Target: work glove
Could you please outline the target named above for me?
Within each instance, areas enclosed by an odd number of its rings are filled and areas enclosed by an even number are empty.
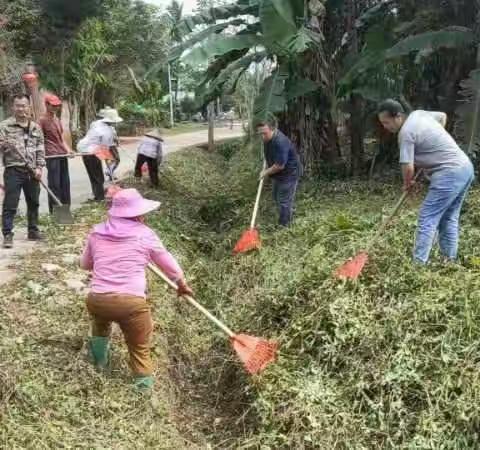
[[[184,296],[188,295],[191,296],[193,295],[193,291],[192,290],[188,285],[185,280],[186,279],[182,279],[178,282],[177,283],[177,292],[178,296]]]

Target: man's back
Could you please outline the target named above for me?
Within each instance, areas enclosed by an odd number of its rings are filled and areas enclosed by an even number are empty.
[[[94,151],[97,147],[103,145],[103,146],[112,147],[115,143],[115,135],[114,130],[112,127],[100,120],[99,120],[92,123],[85,137],[79,141],[77,145],[77,149],[81,152],[85,153]]]
[[[469,160],[465,153],[462,151],[453,138],[444,128],[440,122],[445,116],[443,113],[418,110],[411,113],[406,120],[399,133],[400,157],[400,162],[403,163],[411,162],[412,150],[414,153],[414,162],[416,166],[426,169],[428,171],[433,172],[444,169],[460,167],[469,162]]]
[[[162,152],[162,146],[160,141],[154,138],[148,136],[144,136],[138,148],[138,153],[148,157],[157,159],[161,158]]]
[[[269,167],[275,164],[283,165],[285,167],[282,171],[272,175],[272,178],[280,180],[296,179],[299,175],[299,162],[297,152],[292,142],[281,131],[277,130],[274,135],[271,141],[265,144],[265,158]]]

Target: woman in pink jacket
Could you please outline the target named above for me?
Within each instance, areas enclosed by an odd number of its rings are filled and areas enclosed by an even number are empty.
[[[90,340],[90,349],[95,365],[101,369],[108,364],[109,342],[112,321],[118,323],[124,335],[130,355],[130,365],[135,378],[134,383],[137,388],[151,388],[154,383],[152,362],[150,356],[150,343],[153,327],[150,308],[146,300],[146,284],[145,269],[149,263],[155,263],[172,280],[178,284],[178,295],[193,294],[185,280],[182,270],[175,259],[163,246],[156,233],[144,224],[144,216],[159,207],[161,203],[144,199],[136,189],[124,189],[114,195],[107,222],[95,226],[88,238],[81,260],[81,268],[93,271],[91,290],[87,299],[87,307],[92,320],[92,336]]]

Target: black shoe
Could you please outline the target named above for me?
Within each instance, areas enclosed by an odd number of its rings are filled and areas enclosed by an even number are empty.
[[[10,233],[4,236],[3,248],[4,248],[8,249],[13,248],[13,238],[14,234],[12,233]]]
[[[28,240],[33,241],[40,241],[44,239],[43,235],[38,231],[29,231],[28,234]]]

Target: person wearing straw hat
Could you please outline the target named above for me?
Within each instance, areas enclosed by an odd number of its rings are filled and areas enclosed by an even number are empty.
[[[94,227],[88,238],[80,263],[81,269],[93,271],[89,294],[87,298],[86,305],[92,321],[92,335],[88,344],[96,368],[106,368],[109,357],[109,340],[112,322],[118,323],[124,335],[130,357],[130,365],[134,378],[134,386],[140,389],[152,388],[154,381],[153,375],[154,369],[150,355],[150,343],[153,327],[151,312],[146,299],[146,285],[145,269],[150,262],[156,265],[178,286],[178,295],[192,295],[192,291],[186,282],[183,272],[176,260],[164,247],[155,232],[145,224],[145,215],[159,208],[160,202],[144,199],[136,189],[124,189],[115,193],[108,214],[108,221]]]
[[[113,160],[106,160],[106,168],[105,175],[109,178],[110,182],[114,182],[116,179],[115,174],[114,174],[120,163],[119,146],[119,141],[117,133],[115,126],[124,120],[118,115],[118,111],[108,106],[100,110],[98,114],[100,118],[104,120],[110,118],[115,121],[110,123],[113,131],[114,137],[114,145],[109,149],[113,156]]]
[[[116,134],[113,125],[123,121],[116,110],[111,108],[105,108],[97,114],[104,117],[93,122],[84,138],[80,140],[77,146],[78,151],[84,154],[83,159],[86,170],[90,180],[94,197],[94,201],[100,201],[104,200],[104,185],[105,179],[101,161],[92,153],[100,147],[108,148],[114,156],[118,155]]]
[[[48,158],[46,161],[48,174],[48,186],[57,197],[63,205],[71,205],[71,200],[69,166],[67,155],[72,155],[73,151],[66,142],[63,136],[63,128],[61,122],[58,117],[62,104],[61,100],[57,95],[49,94],[45,96],[46,113],[40,120],[40,124],[44,135],[45,143],[45,153]],[[53,211],[54,202],[49,195],[48,201],[50,213]]]
[[[148,167],[151,184],[156,187],[159,185],[158,168],[162,161],[163,155],[163,150],[162,146],[163,140],[158,129],[154,129],[146,133],[139,146],[134,175],[137,180],[141,179],[142,175],[142,166],[146,163]]]

